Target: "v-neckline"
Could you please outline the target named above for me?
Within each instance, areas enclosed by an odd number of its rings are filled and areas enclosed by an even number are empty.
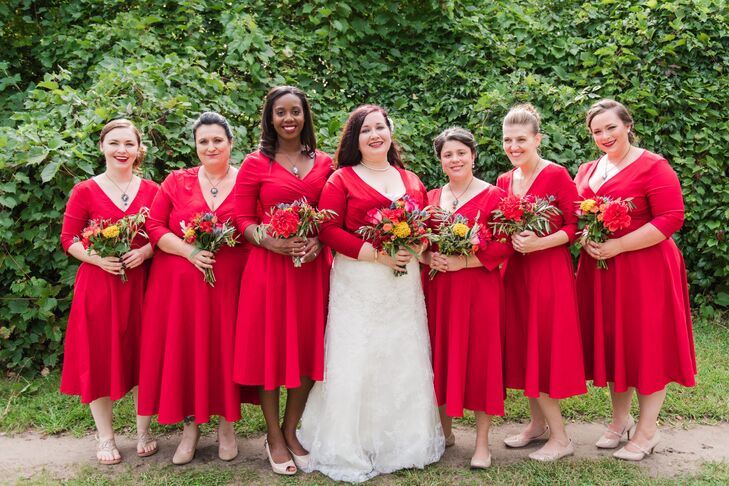
[[[125,216],[126,216],[129,211],[139,195],[140,191],[141,193],[143,179],[140,177],[139,187],[134,197],[130,200],[126,209],[120,208],[114,201],[106,192],[96,179],[96,177],[91,178],[101,192],[114,207]]]
[[[292,176],[296,180],[302,182],[306,180],[314,170],[316,166],[316,154],[313,159],[313,163],[311,169],[304,176],[300,178],[293,173],[289,170],[280,162],[274,158],[269,158],[270,163],[274,163],[284,171]]]
[[[350,166],[352,173],[356,176],[358,180],[372,191],[376,193],[383,198],[387,200],[391,203],[396,201],[402,198],[408,194],[408,188],[406,182],[400,169],[394,166],[393,167],[398,173],[399,176],[404,187],[404,192],[400,195],[394,198],[394,199],[381,192],[368,183],[354,170],[354,166]]]
[[[595,163],[589,172],[587,178],[587,185],[594,195],[598,194],[602,188],[615,179],[622,173],[634,165],[643,157],[647,150],[643,149],[637,158],[627,165],[618,171],[612,176],[601,183],[596,190],[591,187],[590,181],[596,171],[600,161],[603,157],[601,156]]]
[[[455,214],[465,207],[474,200],[480,196],[491,187],[492,184],[486,182],[487,186],[473,196],[464,203],[459,207],[452,211],[451,210],[451,214]],[[441,205],[441,201],[444,185],[439,189],[438,200],[438,206],[442,209],[446,209]]]
[[[546,160],[545,159],[546,164],[535,176],[531,182],[529,186],[523,194],[517,195],[513,189],[514,185],[515,175],[516,168],[512,169],[511,177],[509,183],[509,192],[513,195],[521,198],[529,194],[533,186],[534,186],[541,175],[548,167],[552,163]]]
[[[207,199],[206,199],[202,188],[200,183],[199,174],[200,167],[198,166],[195,172],[196,185],[208,211],[214,213],[220,209],[230,196],[235,190],[234,186],[227,195],[223,198],[219,204],[216,209],[212,209],[208,203]]]

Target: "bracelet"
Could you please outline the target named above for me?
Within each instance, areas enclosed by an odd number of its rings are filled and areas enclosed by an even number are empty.
[[[197,247],[188,255],[187,259],[191,261],[201,250],[199,247]]]
[[[379,261],[378,260],[379,253],[377,249],[373,247],[374,254],[374,258],[373,261],[375,262]]]

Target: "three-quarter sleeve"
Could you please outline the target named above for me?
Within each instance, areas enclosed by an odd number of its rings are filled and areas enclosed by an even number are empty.
[[[76,185],[72,190],[71,194],[67,203],[64,215],[63,224],[60,239],[64,252],[68,253],[68,248],[75,242],[75,238],[78,237],[90,219],[89,207],[86,194],[86,190],[80,185]]]
[[[248,226],[259,223],[258,212],[258,204],[261,181],[259,174],[259,168],[258,159],[248,155],[244,161],[236,177],[235,192],[235,197],[236,215],[235,220],[238,230],[242,235]]]
[[[650,223],[660,231],[668,238],[682,227],[684,220],[684,206],[681,187],[678,177],[665,159],[661,159],[656,162],[655,167],[647,181],[647,189],[646,194],[652,217]]]
[[[169,220],[170,214],[173,208],[173,201],[177,186],[175,173],[171,173],[163,182],[152,203],[149,216],[146,222],[146,229],[150,244],[155,247],[162,236],[173,231],[169,227]]]
[[[329,246],[336,251],[352,258],[357,259],[360,251],[365,241],[345,229],[345,224],[347,209],[347,193],[346,188],[341,178],[336,172],[329,179],[322,190],[319,202],[319,208],[332,210],[336,212],[335,217],[322,223],[319,232],[319,239],[325,244]]]
[[[556,190],[557,206],[562,212],[562,226],[556,230],[562,230],[567,234],[570,244],[574,241],[578,225],[578,219],[576,214],[577,204],[579,197],[576,186],[566,169],[560,168],[558,175],[555,179]]]

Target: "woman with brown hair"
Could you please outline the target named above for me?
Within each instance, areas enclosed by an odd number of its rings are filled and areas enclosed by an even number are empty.
[[[115,443],[112,422],[112,404],[133,389],[136,402],[137,393],[142,305],[147,275],[145,261],[152,257],[152,248],[140,234],[135,238],[131,250],[121,257],[103,257],[86,249],[80,236],[90,220],[118,220],[150,206],[158,190],[158,185],[135,174],[146,154],[139,130],[129,120],[117,119],[106,124],[101,131],[99,147],[105,159],[106,168],[104,172],[74,186],[65,211],[61,240],[64,251],[81,262],[76,277],[64,348],[64,358],[60,389],[62,393],[80,395],[82,403],[89,403],[97,430],[97,459],[100,464],[118,464],[122,459]],[[157,443],[149,434],[150,417],[137,416],[138,445],[137,455],[148,456],[157,452]],[[128,281],[122,282],[120,276],[124,272]]]

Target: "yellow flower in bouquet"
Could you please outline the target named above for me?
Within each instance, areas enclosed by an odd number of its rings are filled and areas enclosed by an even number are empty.
[[[393,234],[398,238],[406,238],[411,235],[411,230],[407,222],[408,221],[402,221],[395,225],[393,230]]]
[[[596,204],[596,201],[593,199],[586,199],[582,201],[581,201],[579,206],[581,211],[585,213],[587,213],[591,211]]]
[[[104,238],[114,238],[118,236],[120,231],[119,232],[119,227],[116,225],[110,225],[102,230],[102,234]]]
[[[453,234],[457,236],[462,238],[466,236],[470,228],[465,224],[461,223],[457,223],[452,226],[452,230]]]

